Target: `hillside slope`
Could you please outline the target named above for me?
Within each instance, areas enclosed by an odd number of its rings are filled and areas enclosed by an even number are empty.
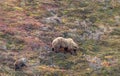
[[[0,76],[120,76],[120,21],[120,4],[119,0],[23,0],[0,0],[0,63]],[[54,38],[58,37],[61,36],[66,38],[70,37],[71,38],[79,45],[79,49],[77,52],[77,56],[75,56],[68,54],[59,53],[55,53],[51,51],[51,43]],[[15,71],[14,68],[14,62],[19,59],[24,57],[28,59],[28,63],[26,64],[29,66],[24,68],[20,71]]]

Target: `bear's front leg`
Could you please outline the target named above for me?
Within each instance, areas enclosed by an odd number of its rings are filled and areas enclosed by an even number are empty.
[[[52,48],[52,51],[54,51],[54,48]]]
[[[70,54],[73,55],[77,55],[76,50],[70,50]]]
[[[73,50],[74,54],[72,55],[77,55],[76,49]]]

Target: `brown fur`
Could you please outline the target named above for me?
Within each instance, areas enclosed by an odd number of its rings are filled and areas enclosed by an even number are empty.
[[[15,69],[15,71],[20,70],[24,67],[27,66],[26,63],[27,62],[25,58],[21,58],[21,59],[15,61],[14,65]]]
[[[78,50],[78,45],[74,42],[72,38],[68,38],[58,37],[57,38],[53,40],[52,45],[52,50],[56,52],[62,52],[67,53],[76,54],[77,48]]]

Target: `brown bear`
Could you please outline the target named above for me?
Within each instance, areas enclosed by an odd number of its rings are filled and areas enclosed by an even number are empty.
[[[53,40],[52,45],[52,51],[59,52],[70,53],[74,55],[76,54],[76,50],[78,49],[78,45],[74,42],[72,38],[68,38],[58,37],[57,38]]]
[[[26,65],[27,59],[26,58],[22,58],[17,60],[16,60],[14,64],[15,70],[15,71],[20,70],[24,67],[28,66]]]

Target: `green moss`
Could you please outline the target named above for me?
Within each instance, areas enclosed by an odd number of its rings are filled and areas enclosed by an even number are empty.
[[[118,28],[116,29],[114,29],[112,33],[111,31],[111,35],[120,35],[120,29]]]
[[[20,7],[14,7],[13,9],[17,11],[23,11],[24,9]]]

